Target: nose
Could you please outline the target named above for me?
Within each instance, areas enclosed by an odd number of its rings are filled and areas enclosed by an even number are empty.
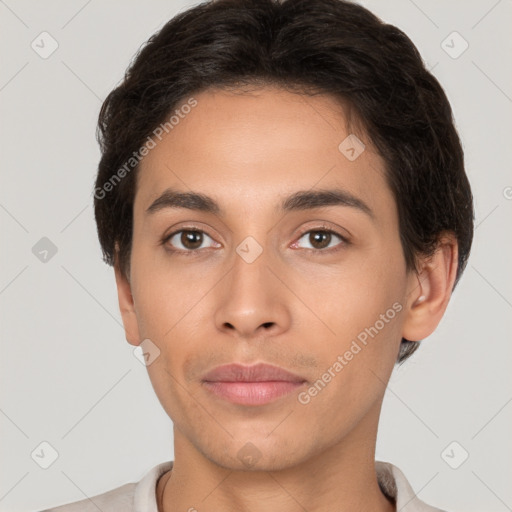
[[[249,263],[235,253],[234,265],[222,281],[222,285],[218,288],[217,305],[215,313],[215,322],[217,329],[237,338],[249,339],[259,337],[276,336],[288,330],[291,323],[291,316],[289,307],[290,293],[282,283],[283,276],[277,277],[279,273],[277,267],[272,266],[264,251],[256,260]]]

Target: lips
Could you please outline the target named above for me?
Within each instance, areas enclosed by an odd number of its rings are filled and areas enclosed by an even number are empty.
[[[289,394],[303,385],[307,380],[279,367],[261,363],[250,366],[245,366],[238,364],[231,364],[217,367],[206,374],[202,379],[204,387],[211,393],[222,399],[239,405],[254,406],[262,405],[272,402]]]
[[[218,367],[209,372],[203,377],[203,381],[214,382],[284,382],[301,383],[307,380],[301,377],[276,366],[261,363],[250,366],[245,366],[238,364],[231,364]]]

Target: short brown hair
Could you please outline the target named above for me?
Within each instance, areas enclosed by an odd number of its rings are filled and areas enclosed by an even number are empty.
[[[225,88],[246,85],[274,85],[305,94],[327,93],[349,104],[385,162],[387,178],[398,208],[400,236],[408,269],[416,269],[416,256],[433,254],[437,246],[439,235],[445,231],[453,232],[457,238],[459,255],[456,285],[464,269],[472,243],[474,215],[472,193],[464,168],[463,150],[454,124],[450,104],[439,82],[426,68],[416,47],[404,33],[394,26],[383,22],[362,6],[342,0],[217,0],[205,2],[178,14],[146,42],[126,72],[124,79],[105,99],[99,116],[98,137],[102,153],[95,186],[95,217],[104,261],[112,266],[116,257],[123,272],[129,276],[137,163],[131,156],[182,100],[210,87]],[[416,350],[418,343],[403,339],[397,362],[402,362]],[[121,169],[125,169],[122,180],[111,181]]]

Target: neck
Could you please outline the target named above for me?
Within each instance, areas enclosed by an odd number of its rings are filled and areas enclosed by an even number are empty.
[[[175,427],[174,431],[175,451],[173,469],[161,478],[157,488],[159,512],[197,511],[206,510],[210,512],[266,512],[270,510],[279,510],[283,512],[296,512],[301,509],[310,512],[326,512],[330,511],[345,512],[356,510],[371,510],[377,512],[395,512],[395,505],[386,498],[379,487],[375,470],[375,447],[377,420],[369,431],[361,424],[339,442],[288,468],[277,471],[242,471],[225,468],[208,459]]]

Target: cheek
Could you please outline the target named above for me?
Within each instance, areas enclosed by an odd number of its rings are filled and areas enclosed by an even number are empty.
[[[160,247],[134,250],[132,257],[132,289],[140,334],[151,339],[162,340],[169,338],[175,328],[197,301],[201,291],[197,285],[199,281],[196,276],[192,282],[190,277],[180,269],[172,268],[169,259],[165,257],[165,251]],[[142,243],[138,242],[140,248]]]
[[[342,425],[348,422],[357,422],[381,397],[394,366],[401,339],[402,310],[399,280],[389,275],[375,272],[355,281],[344,280],[344,293],[339,293],[339,283],[333,283],[327,292],[331,300],[327,300],[323,295],[322,308],[319,314],[336,334],[327,334],[323,342],[315,347],[315,353],[320,363],[317,378],[302,398],[305,401],[311,400],[311,408],[318,411],[324,410],[334,424]]]
[[[346,378],[358,380],[359,376],[352,372],[362,368],[372,368],[375,372],[384,376],[393,365],[400,344],[404,293],[407,283],[405,264],[399,252],[390,250],[384,258],[375,252],[353,264],[329,276],[317,276],[302,287],[302,292],[306,293],[314,307],[316,318],[323,321],[307,324],[305,333],[317,328],[321,329],[323,342],[314,346],[316,354],[326,368],[332,366],[341,355],[347,363],[343,371]]]
[[[156,257],[148,265],[148,259],[134,256],[134,261],[140,264],[134,264],[133,283],[132,287],[140,336],[142,340],[148,338],[160,349],[159,358],[147,368],[155,389],[160,388],[165,392],[165,387],[176,385],[169,373],[180,382],[184,382],[183,364],[190,354],[201,354],[203,349],[200,342],[206,337],[201,335],[202,328],[212,322],[211,314],[212,308],[206,307],[205,297],[215,281],[204,276],[178,269],[172,269],[169,262]]]
[[[333,337],[343,339],[353,337],[366,328],[371,326],[397,302],[402,302],[407,283],[407,277],[405,267],[400,258],[386,257],[387,262],[382,258],[371,255],[356,262],[350,262],[346,266],[342,265],[337,269],[328,273],[301,273],[294,284],[295,290],[299,290],[298,295],[305,298],[305,302],[311,305],[312,313],[329,328]],[[390,314],[394,319],[396,310],[391,310]]]

